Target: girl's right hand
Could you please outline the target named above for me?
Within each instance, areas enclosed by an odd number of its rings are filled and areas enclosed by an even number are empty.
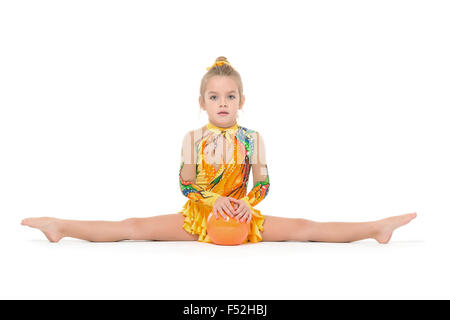
[[[232,218],[234,217],[235,213],[236,213],[232,203],[229,199],[230,198],[226,197],[220,196],[222,197],[217,198],[213,206],[213,213],[218,220],[219,216],[218,214],[220,214],[226,221],[227,217],[227,215]]]

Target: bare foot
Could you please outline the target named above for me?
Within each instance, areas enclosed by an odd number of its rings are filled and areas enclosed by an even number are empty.
[[[27,218],[22,220],[21,224],[31,227],[36,228],[41,230],[50,242],[58,242],[64,236],[60,230],[58,224],[59,219],[55,218],[47,217],[41,217],[39,218]]]
[[[388,243],[391,238],[392,234],[395,229],[408,223],[418,215],[415,213],[406,214],[390,217],[376,221],[378,225],[378,231],[375,236],[374,239],[378,241],[379,243],[384,244]]]

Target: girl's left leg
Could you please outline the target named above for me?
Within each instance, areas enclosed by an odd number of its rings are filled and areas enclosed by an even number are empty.
[[[416,213],[411,213],[368,222],[317,222],[310,220],[298,218],[287,218],[265,215],[264,230],[262,233],[262,241],[309,241],[332,242],[349,242],[372,238],[376,240],[380,243],[388,243],[394,230],[399,227],[408,223],[416,217]]]

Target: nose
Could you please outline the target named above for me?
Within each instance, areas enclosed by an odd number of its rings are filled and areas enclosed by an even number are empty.
[[[225,106],[226,108],[227,105],[225,99],[226,98],[222,98],[220,102],[220,107],[224,107]]]
[[[219,106],[222,107],[227,105],[226,101],[226,97],[222,96],[218,101],[219,102]]]

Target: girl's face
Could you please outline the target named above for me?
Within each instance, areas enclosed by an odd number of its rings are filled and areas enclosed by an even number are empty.
[[[242,107],[245,100],[245,96],[240,97],[239,94],[237,85],[232,77],[224,76],[213,76],[208,80],[204,95],[205,101],[203,102],[201,95],[199,98],[201,108],[207,112],[209,120],[212,124],[221,127],[228,127],[232,126],[236,123],[237,113]]]

